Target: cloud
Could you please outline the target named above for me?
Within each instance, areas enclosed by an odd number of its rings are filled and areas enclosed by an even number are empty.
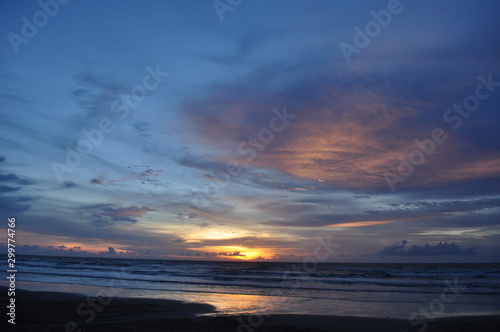
[[[200,251],[192,250],[187,250],[189,251],[182,252],[176,255],[179,255],[177,256],[192,257],[209,257],[218,255],[216,253]]]
[[[108,208],[104,209],[104,214],[113,217],[136,217],[144,215],[146,213],[154,210],[149,208],[145,206],[141,207],[131,206],[133,207],[119,208]]]
[[[105,179],[104,177],[100,177],[98,178],[94,178],[90,180],[90,183],[93,184],[103,184],[103,183]]]
[[[134,206],[126,207],[118,207],[116,208],[109,204],[97,204],[95,205],[86,206],[80,209],[87,213],[89,218],[91,222],[97,226],[108,226],[119,223],[129,223],[133,224],[138,222],[137,216],[138,218],[149,212],[155,210],[145,206],[141,207]]]
[[[0,182],[7,182],[14,183],[22,185],[27,185],[32,184],[32,182],[28,180],[24,179],[22,179],[16,175],[11,173],[7,174],[0,174]]]
[[[199,227],[203,229],[207,228],[210,229],[210,228],[223,226],[225,225],[220,223],[218,224],[205,223],[207,222],[199,224],[198,225]]]
[[[15,196],[11,196],[10,192],[11,193],[17,192],[21,190],[21,187],[17,186],[12,186],[12,184],[23,186],[30,185],[33,183],[12,173],[7,174],[0,174],[0,183],[6,183],[9,185],[0,185],[0,213],[3,215],[10,215],[28,210],[31,206],[30,202],[35,198],[32,197],[19,195]]]
[[[172,254],[207,245],[227,245],[210,250],[229,253],[236,249],[265,247],[282,252],[293,246],[296,255],[306,254],[306,244],[331,226],[353,244],[352,257],[378,239],[373,234],[387,236],[387,245],[404,237],[412,241],[418,229],[445,229],[451,233],[429,235],[419,244],[470,240],[475,234],[453,235],[452,227],[489,225],[494,233],[500,221],[500,200],[500,183],[498,90],[465,120],[459,131],[449,131],[450,139],[401,185],[408,186],[393,194],[387,188],[383,173],[397,166],[399,156],[406,157],[414,147],[414,139],[427,138],[432,128],[450,126],[441,119],[444,110],[474,92],[477,75],[493,74],[494,81],[499,81],[498,40],[493,32],[500,26],[494,15],[497,4],[442,6],[437,10],[420,10],[407,12],[398,33],[383,33],[348,66],[338,46],[339,40],[352,41],[354,21],[369,17],[369,7],[355,14],[359,6],[342,6],[343,16],[335,20],[335,6],[324,3],[304,10],[271,22],[264,17],[260,28],[245,23],[246,15],[237,30],[231,31],[213,49],[198,45],[204,61],[197,61],[197,80],[181,80],[157,95],[149,92],[145,104],[131,112],[127,121],[116,120],[123,114],[111,111],[110,104],[138,91],[126,83],[140,84],[146,63],[136,62],[124,69],[120,62],[100,65],[89,63],[90,72],[68,67],[66,72],[79,73],[68,89],[68,77],[53,77],[54,88],[43,86],[21,74],[15,86],[7,73],[0,76],[4,89],[0,96],[6,109],[23,112],[2,112],[0,126],[7,143],[0,157],[0,165],[11,168],[0,174],[0,210],[21,211],[34,207],[22,216],[24,230],[36,232],[30,243],[68,244],[66,251],[76,243],[107,252],[110,244],[124,250],[130,248]],[[96,128],[103,116],[115,120],[116,130],[84,160],[84,167],[68,176],[69,181],[58,185],[49,167],[54,157],[64,164],[65,148],[86,137],[81,130]],[[252,160],[237,152],[239,144],[269,127],[273,108],[284,108],[297,116]],[[207,208],[194,208],[193,190],[209,193],[216,173],[225,172],[228,160],[239,160],[242,171],[207,200]],[[175,53],[188,62],[197,58],[197,51],[178,45]],[[174,186],[151,191],[143,185],[153,186],[170,178]],[[152,165],[126,165],[131,156]],[[73,105],[60,105],[67,93],[72,91]],[[33,188],[25,188],[24,176],[37,183]],[[241,238],[229,239],[225,229],[237,232]],[[423,30],[414,28],[421,18],[428,24]],[[97,200],[104,205],[80,208]],[[178,66],[179,74],[190,72],[188,67]],[[51,235],[66,238],[58,243]],[[448,15],[436,19],[445,9]],[[181,220],[193,222],[188,228]],[[412,43],[403,42],[411,34]],[[216,31],[208,29],[203,37]],[[366,228],[350,226],[378,225]],[[88,227],[93,224],[109,228]]]
[[[183,220],[185,222],[189,220],[189,219],[193,219],[197,217],[197,214],[193,212],[186,210],[182,205],[178,205],[177,208],[177,212],[178,212],[176,217],[179,219]]]
[[[90,249],[84,249],[80,246],[76,246],[70,247],[63,245],[56,246],[50,245],[33,245],[25,244],[18,247],[20,253],[53,256],[64,255],[68,255],[72,256],[76,254],[80,256],[95,257],[95,256],[106,255],[129,254],[135,256],[143,253],[133,252],[135,251],[117,252],[114,248],[110,247],[104,251],[98,251]]]
[[[74,77],[75,80],[80,87],[72,92],[72,96],[74,100],[80,107],[84,111],[82,115],[76,119],[75,125],[81,127],[90,120],[110,113],[110,107],[112,102],[120,99],[120,95],[130,91],[130,89],[119,83],[113,82],[102,77],[99,77],[92,73],[88,72],[84,72]]]
[[[67,188],[71,188],[79,186],[75,183],[71,181],[67,180],[64,183],[64,187]]]
[[[400,211],[419,210],[427,211],[431,213],[440,213],[463,212],[477,211],[500,206],[500,197],[491,197],[489,198],[463,200],[456,200],[434,201],[425,201],[409,202],[401,204],[389,204],[395,207]]]
[[[209,172],[214,174],[218,172],[226,172],[226,163],[213,161],[204,156],[196,155],[186,154],[179,157],[175,160],[179,165],[192,168],[203,171]]]
[[[127,172],[128,174],[124,177],[117,179],[111,179],[105,176],[100,176],[96,178],[92,178],[90,181],[91,184],[98,185],[110,185],[132,181],[137,181],[142,184],[148,184],[157,187],[161,185],[167,185],[171,183],[163,181],[157,179],[162,176],[164,172],[162,169],[151,169],[147,164],[142,164],[140,165],[133,165],[127,167]]]
[[[220,239],[201,239],[196,242],[188,242],[186,245],[193,249],[198,248],[220,248],[215,250],[221,250],[221,247],[240,247],[264,249],[271,248],[271,249],[282,248],[287,248],[287,249],[300,247],[300,243],[293,239],[289,239],[277,236],[271,237],[243,236],[235,237]],[[237,234],[239,231],[227,231],[223,234]]]
[[[95,225],[98,226],[110,226],[116,224],[125,224],[127,223],[134,224],[138,222],[138,220],[133,218],[128,218],[124,217],[120,218],[115,218],[103,215],[95,214],[93,214],[90,221]]]
[[[347,202],[331,200],[330,204],[334,207],[333,211],[324,212],[317,205],[311,204],[301,205],[303,204],[282,203],[264,204],[272,210],[277,211],[288,210],[290,215],[286,220],[274,220],[262,221],[261,223],[267,225],[297,227],[326,227],[331,226],[344,227],[368,226],[373,225],[415,220],[435,220],[440,218],[444,220],[458,213],[470,213],[483,212],[482,218],[486,218],[490,214],[497,214],[494,209],[500,206],[500,198],[496,197],[486,197],[478,199],[446,200],[437,200],[419,201],[399,203],[388,203],[385,207],[377,209],[368,209],[364,211],[358,211],[364,207],[357,202]],[[335,206],[351,206],[354,212],[344,212],[344,209],[340,209],[341,212],[336,212]],[[469,223],[476,225],[480,222],[475,220]],[[315,202],[315,199],[308,199],[304,202]],[[313,210],[319,210],[314,213],[307,213]],[[318,202],[322,202],[320,198]]]
[[[11,192],[16,191],[20,189],[19,187],[2,186],[0,186],[0,193],[7,192]]]
[[[245,257],[247,256],[243,254],[242,255],[240,251],[236,251],[232,252],[220,252],[216,255],[222,256],[239,257]]]
[[[152,135],[149,133],[150,129],[150,123],[142,121],[141,121],[133,124],[133,129],[142,137],[149,137]]]
[[[21,245],[20,247],[21,251],[36,250],[37,250],[41,247],[38,245],[29,245],[25,244],[27,245]]]
[[[71,92],[70,96],[76,104],[78,110],[73,112],[66,113],[57,118],[57,123],[53,122],[49,124],[51,129],[47,137],[51,146],[56,148],[62,153],[66,154],[66,147],[70,147],[76,149],[78,142],[83,138],[82,134],[82,130],[88,130],[91,128],[99,128],[99,123],[103,118],[118,119],[124,112],[113,112],[111,106],[115,100],[120,100],[120,96],[131,90],[123,84],[94,74],[90,72],[85,72],[74,76],[77,87]]]
[[[31,197],[21,196],[17,196],[13,197],[2,195],[0,202],[0,214],[5,215],[10,215],[15,213],[19,213],[28,210],[32,205],[28,203],[34,199]]]
[[[410,68],[397,66],[381,72],[371,61],[366,62],[370,70],[361,75],[357,72],[333,64],[326,57],[312,60],[305,57],[293,64],[280,65],[281,71],[271,71],[268,64],[263,64],[237,83],[232,81],[214,84],[206,88],[206,93],[186,101],[181,109],[182,115],[188,119],[190,139],[224,152],[210,156],[211,161],[224,162],[234,159],[255,167],[275,169],[297,177],[315,180],[321,179],[329,185],[351,189],[387,189],[384,172],[396,172],[401,158],[406,158],[416,148],[415,141],[429,138],[434,128],[443,127],[448,137],[447,142],[437,146],[435,151],[400,187],[436,186],[451,182],[500,176],[500,154],[494,146],[483,144],[500,138],[489,124],[499,122],[483,120],[489,116],[498,117],[493,111],[494,102],[482,105],[481,113],[475,112],[475,119],[466,121],[470,129],[487,126],[490,134],[479,140],[477,131],[465,134],[452,130],[442,119],[443,111],[473,92],[475,81],[450,83],[451,68],[435,68],[439,72],[431,77],[424,71],[415,71]],[[250,136],[256,137],[261,129],[267,128],[273,115],[271,109],[286,105],[289,113],[297,115],[283,131],[274,134],[274,139],[252,160],[247,159],[248,155],[235,154],[239,144]],[[296,77],[292,82],[283,79],[284,71],[287,77]],[[424,54],[427,60],[436,54]],[[207,162],[197,167],[211,167]],[[281,84],[270,88],[276,80]],[[436,96],[436,88],[443,92]]]
[[[465,249],[460,248],[457,244],[453,243],[441,242],[435,245],[426,244],[422,246],[417,245],[413,245],[410,247],[405,247],[408,241],[402,240],[401,244],[396,244],[391,246],[385,247],[375,255],[382,256],[423,256],[458,255],[476,255],[476,248],[472,247]]]

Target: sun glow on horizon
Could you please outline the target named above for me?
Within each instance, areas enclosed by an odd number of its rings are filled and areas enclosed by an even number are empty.
[[[215,250],[217,257],[222,258],[222,257],[237,260],[242,260],[265,259],[272,259],[275,255],[267,250],[256,248],[251,248],[240,246],[222,246],[220,247],[211,247],[210,250]]]

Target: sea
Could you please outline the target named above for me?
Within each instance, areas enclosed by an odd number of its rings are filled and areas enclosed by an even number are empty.
[[[69,292],[91,295],[167,299],[210,304],[216,308],[218,314],[250,314],[254,315],[285,314],[341,315],[372,317],[385,317],[406,319],[417,316],[442,317],[469,315],[500,315],[500,264],[409,264],[325,263],[312,264],[238,261],[192,261],[145,259],[21,256],[16,259],[16,287],[28,290]],[[4,270],[0,272],[0,285],[7,286],[7,274]]]

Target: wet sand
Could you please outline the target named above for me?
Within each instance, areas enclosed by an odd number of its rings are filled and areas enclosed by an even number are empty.
[[[15,331],[215,331],[249,332],[256,331],[275,331],[304,331],[312,332],[316,331],[357,332],[373,331],[387,332],[418,331],[423,325],[413,326],[406,320],[379,318],[302,315],[271,315],[267,316],[229,315],[217,315],[216,308],[210,305],[169,300],[126,298],[98,298],[75,294],[51,292],[32,292],[17,289],[16,294],[16,325],[7,323],[8,317],[4,311],[0,330]],[[480,331],[484,332],[500,331],[500,316],[465,316],[463,317],[441,318],[429,323],[425,331],[456,332]],[[0,287],[1,296],[4,310],[9,310],[5,306],[8,302],[6,287]]]

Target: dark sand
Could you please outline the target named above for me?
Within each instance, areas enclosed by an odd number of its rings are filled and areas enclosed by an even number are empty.
[[[102,303],[96,302],[95,309],[88,304],[88,300],[97,302],[96,298],[75,294],[16,290],[16,325],[8,324],[5,305],[8,304],[7,291],[6,287],[0,287],[2,306],[4,310],[0,324],[0,331],[148,331],[213,331],[224,332],[281,331],[285,332],[306,331],[332,331],[389,332],[416,331],[422,326],[412,327],[407,320],[353,317],[299,315],[241,316],[195,316],[204,313],[215,313],[215,308],[206,304],[185,303],[178,301],[165,300],[120,298],[104,299]],[[485,332],[500,331],[500,316],[484,316],[480,317],[465,317],[443,318],[430,322],[425,331],[433,332],[478,331]],[[76,312],[80,307],[80,315]]]

